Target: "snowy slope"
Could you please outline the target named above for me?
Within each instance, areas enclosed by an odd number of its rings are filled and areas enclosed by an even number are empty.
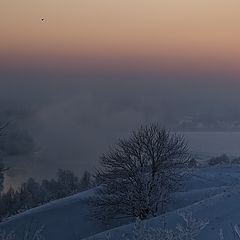
[[[171,207],[171,211],[164,215],[146,221],[147,226],[154,228],[158,228],[162,226],[163,218],[166,223],[168,229],[174,229],[178,223],[183,223],[182,219],[177,212],[179,209],[184,210],[190,210],[195,218],[207,219],[209,220],[209,224],[202,232],[198,239],[205,240],[218,240],[219,229],[222,229],[226,240],[235,240],[232,229],[233,224],[240,224],[240,187],[239,183],[240,175],[240,166],[222,166],[224,167],[206,168],[198,169],[194,171],[192,176],[186,185],[186,191],[177,193],[175,202]],[[112,240],[122,240],[124,235],[131,240],[134,224],[130,224],[123,226],[96,235],[88,239],[101,240],[106,239],[106,236],[110,234]]]
[[[210,223],[202,233],[201,239],[211,240],[218,239],[217,235],[219,228],[223,228],[226,235],[226,239],[230,240],[234,239],[231,232],[231,224],[240,223],[240,187],[238,188],[240,181],[240,166],[229,166],[210,168],[203,168],[197,169],[192,172],[192,176],[187,179],[185,187],[182,192],[177,192],[175,201],[171,204],[169,213],[164,216],[169,228],[174,228],[176,224],[182,220],[177,214],[177,209],[182,208],[190,208],[195,217],[208,218]],[[114,240],[121,239],[122,233],[127,233],[131,235],[133,225],[126,225],[118,227],[121,223],[117,223],[111,222],[111,225],[105,226],[89,218],[89,208],[84,200],[89,196],[95,193],[93,189],[70,197],[52,202],[25,212],[8,220],[4,223],[0,224],[0,228],[8,231],[15,230],[17,235],[17,239],[22,239],[24,230],[29,228],[33,229],[44,224],[44,233],[46,240],[51,240],[55,239],[62,240],[68,240],[83,239],[94,234],[97,239],[104,239],[106,233],[100,233],[109,229]],[[147,221],[147,224],[153,227],[160,227],[162,216],[160,216]]]
[[[104,230],[108,229],[108,227],[102,225],[89,218],[89,212],[87,204],[84,200],[93,194],[95,190],[90,190],[85,192],[80,193],[73,196],[51,202],[42,206],[32,209],[13,217],[0,225],[0,228],[8,231],[8,232],[12,230],[16,231],[17,239],[23,239],[22,237],[24,233],[22,232],[30,230],[32,232],[36,229],[44,225],[44,229],[43,232],[47,239],[59,239],[57,240],[66,239],[80,239],[89,235],[95,234]]]
[[[233,224],[240,223],[240,189],[232,189],[224,193],[220,194],[199,202],[193,204],[184,208],[184,209],[188,209],[192,212],[194,217],[209,220],[209,224],[202,232],[198,239],[205,240],[218,240],[219,229],[223,229],[224,235],[227,240],[235,240],[232,230]],[[110,232],[111,239],[118,240],[122,239],[123,234],[131,240],[133,228],[133,223],[128,225],[124,226],[107,231],[103,233],[98,234],[88,239],[103,240]],[[177,213],[177,211],[173,211],[164,215],[164,219],[168,229],[174,229],[178,223],[184,224],[182,219]],[[162,226],[163,216],[160,216],[146,221],[147,226],[154,228],[158,228]]]

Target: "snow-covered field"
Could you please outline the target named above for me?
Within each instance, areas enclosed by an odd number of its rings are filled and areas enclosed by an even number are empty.
[[[176,194],[176,199],[171,205],[168,213],[164,215],[146,221],[147,226],[156,227],[160,227],[164,218],[168,228],[174,229],[177,223],[181,223],[183,221],[176,212],[180,209],[189,209],[193,213],[194,217],[208,219],[210,223],[202,232],[198,239],[207,240],[217,240],[219,231],[222,227],[226,240],[235,240],[234,236],[232,232],[232,225],[240,222],[240,166],[235,165],[226,166],[207,168],[199,168],[192,171],[192,175],[186,181],[184,189]],[[112,222],[108,225],[104,225],[94,220],[89,217],[89,208],[85,200],[94,193],[94,189],[67,198],[51,202],[18,215],[1,224],[0,227],[8,232],[12,230],[16,231],[16,239],[23,239],[24,232],[28,231],[32,231],[44,225],[43,234],[46,240],[68,240],[83,239],[92,236],[96,239],[104,239],[108,231],[114,240],[122,239],[122,234],[127,234],[131,238],[133,224],[129,224],[122,222]]]

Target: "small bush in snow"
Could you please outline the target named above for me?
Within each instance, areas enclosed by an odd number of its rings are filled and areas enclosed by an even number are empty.
[[[137,220],[134,225],[132,237],[131,238],[123,236],[122,240],[196,240],[196,237],[200,235],[201,231],[209,224],[208,220],[198,219],[197,219],[193,217],[191,212],[189,211],[183,210],[185,211],[179,211],[178,214],[183,218],[184,222],[184,224],[179,224],[177,225],[175,230],[171,230],[164,228],[152,228],[147,227],[145,221],[141,221],[140,219]],[[112,239],[110,235],[111,234],[107,234],[105,238],[105,240],[110,240]],[[91,239],[93,238],[88,238]]]
[[[42,226],[34,231],[33,231],[30,229],[25,230],[23,238],[23,240],[45,240],[45,238],[42,233],[43,231],[44,226]],[[8,233],[4,230],[0,230],[0,240],[15,240],[16,236],[15,232],[13,231],[9,233]]]
[[[231,163],[234,164],[240,164],[240,157],[239,157],[232,159]]]
[[[236,223],[233,227],[233,231],[234,239],[236,240],[240,240],[240,230],[238,225]],[[224,236],[223,231],[224,230],[220,229],[219,234],[219,240],[225,240]]]
[[[6,231],[2,230],[0,230],[0,240],[14,240],[15,238],[15,233],[13,232],[7,233]]]
[[[147,228],[145,223],[143,221],[139,220],[137,220],[134,226],[133,235],[133,240],[160,240],[158,239],[165,240],[174,240],[176,236],[175,237],[175,233],[171,230],[159,228]],[[130,239],[126,239],[124,240],[128,240]]]
[[[178,224],[176,228],[177,229],[177,233],[180,240],[195,240],[195,239],[200,233],[208,224],[209,223],[208,220],[201,219],[197,219],[192,216],[192,212],[188,211],[178,211],[178,214],[183,218],[185,223],[184,225]]]
[[[44,228],[44,226],[42,226],[33,232],[30,230],[32,229],[30,229],[26,231],[25,231],[24,235],[24,239],[22,240],[45,240],[45,238],[42,233]]]
[[[188,163],[188,167],[191,168],[195,168],[199,165],[198,164],[196,159],[192,157]]]

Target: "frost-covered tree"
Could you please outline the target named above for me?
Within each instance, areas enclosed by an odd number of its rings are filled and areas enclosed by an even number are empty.
[[[91,186],[91,174],[87,171],[86,170],[83,174],[83,175],[80,181],[80,186],[81,190],[86,190],[90,188]]]
[[[18,192],[14,191],[14,190],[11,186],[8,191],[6,193],[2,194],[0,202],[0,217],[2,218],[10,216],[16,214],[20,208],[21,207],[20,204]]]
[[[183,167],[187,166],[189,159],[188,147],[183,136],[171,133],[157,124],[150,124],[152,125],[143,126],[132,132],[128,139],[120,139],[118,143],[110,149],[109,153],[103,155],[101,159],[101,167],[97,172],[98,179],[102,184],[97,193],[90,201],[93,210],[93,214],[97,219],[105,220],[113,218],[134,217],[144,219],[150,216],[154,216],[158,213],[164,211],[166,203],[170,200],[171,194],[179,187],[184,170]]]
[[[60,191],[60,196],[58,197],[63,197],[79,192],[80,186],[78,177],[74,175],[74,174],[72,171],[68,170],[59,169],[57,175],[57,181],[59,185]]]
[[[3,163],[1,159],[0,160],[0,193],[1,193],[3,189],[4,179],[4,171],[6,170]]]
[[[0,195],[3,189],[4,179],[4,171],[6,171],[6,169],[1,158],[0,159]],[[0,127],[0,137],[2,137],[4,135],[7,125],[8,124],[1,124]]]
[[[84,174],[80,182],[79,179],[72,171],[68,170],[59,170],[57,174],[57,180],[53,179],[49,180],[45,179],[40,183],[31,178],[21,184],[20,188],[15,190],[11,186],[8,191],[6,191],[0,195],[0,220],[4,219],[15,214],[40,205],[59,198],[66,197],[84,190],[90,187],[90,174],[88,173]]]
[[[19,194],[19,199],[21,206],[22,209],[28,209],[36,206],[39,205],[44,202],[44,194],[41,187],[39,183],[37,182],[32,178],[31,178],[26,181],[28,182],[23,183],[21,186]]]
[[[33,152],[35,148],[35,144],[33,138],[26,130],[18,129],[14,126],[10,126],[12,127],[9,129],[7,134],[0,139],[0,150],[6,154],[7,155],[13,155],[11,156],[18,155],[22,155],[26,154],[31,153]]]
[[[57,181],[53,179],[50,180],[44,179],[41,184],[42,190],[44,193],[44,202],[46,202],[57,199],[61,197],[62,197],[61,188]]]

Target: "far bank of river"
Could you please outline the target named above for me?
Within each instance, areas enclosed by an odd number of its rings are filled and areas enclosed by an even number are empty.
[[[206,153],[212,155],[219,155],[225,153],[230,156],[240,156],[240,132],[182,132],[189,144],[191,151],[195,152]]]

